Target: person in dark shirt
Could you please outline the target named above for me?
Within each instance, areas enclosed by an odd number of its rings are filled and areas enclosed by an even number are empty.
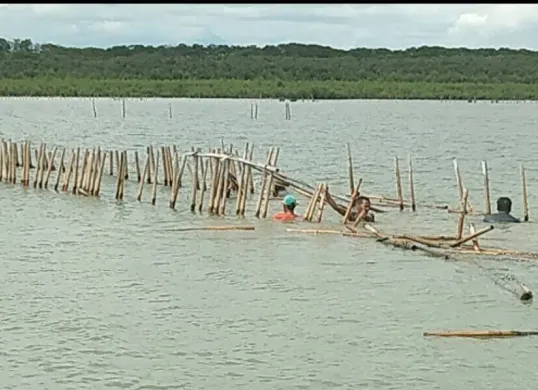
[[[510,214],[512,205],[511,199],[507,197],[500,197],[497,201],[497,213],[486,216],[483,221],[487,223],[518,223],[521,221]]]

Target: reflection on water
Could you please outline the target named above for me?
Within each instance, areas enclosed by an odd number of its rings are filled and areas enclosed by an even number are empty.
[[[150,206],[148,191],[142,205],[135,201],[136,184],[127,182],[125,202],[118,204],[113,200],[113,178],[105,177],[102,198],[97,200],[0,184],[1,229],[0,293],[2,388],[11,389],[173,389],[177,388],[200,389],[327,389],[331,388],[420,389],[506,389],[534,384],[537,366],[532,338],[488,341],[423,339],[422,332],[444,329],[534,329],[538,319],[533,305],[522,305],[513,296],[498,287],[471,262],[445,261],[385,247],[374,242],[329,235],[310,235],[286,232],[286,227],[253,217],[253,204],[248,207],[246,222],[228,216],[226,223],[255,224],[257,231],[221,232],[169,232],[169,227],[214,224],[220,219],[190,214],[184,190],[176,212],[168,208],[169,189],[160,188],[156,207]],[[347,189],[345,143],[352,142],[357,177],[363,177],[363,191],[376,194],[395,194],[391,157],[413,155],[417,198],[419,202],[456,204],[456,190],[451,158],[457,157],[474,206],[482,207],[480,161],[487,158],[491,171],[492,197],[511,196],[516,216],[521,214],[521,192],[518,175],[518,162],[527,164],[531,219],[538,192],[534,104],[514,104],[364,101],[292,103],[293,120],[285,121],[283,103],[261,101],[258,121],[249,119],[249,101],[173,100],[174,118],[169,120],[167,100],[127,101],[127,119],[121,120],[121,102],[97,100],[98,119],[94,118],[89,100],[1,100],[2,136],[64,146],[112,146],[141,149],[148,145],[175,144],[184,149],[219,145],[221,136],[238,147],[248,140],[255,144],[255,156],[262,161],[269,146],[279,145],[282,171],[312,183],[326,180],[334,192],[344,193]],[[378,216],[380,230],[455,234],[456,215],[419,208],[417,213],[392,211]],[[495,229],[482,244],[537,251],[535,223]],[[538,272],[533,263],[475,259],[498,275],[512,275],[535,288]],[[328,210],[323,227],[336,227],[340,219]],[[479,229],[481,219],[472,217]]]

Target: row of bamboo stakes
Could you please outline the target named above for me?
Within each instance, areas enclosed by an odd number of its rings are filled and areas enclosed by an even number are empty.
[[[242,161],[238,160],[238,153],[232,154],[233,145],[227,150],[222,143],[222,148],[211,149],[209,153],[202,153],[200,149],[191,148],[191,153],[179,153],[176,147],[161,146],[159,151],[150,145],[146,149],[146,161],[141,171],[138,151],[134,152],[136,174],[139,185],[137,199],[142,200],[144,183],[155,184],[151,190],[151,204],[156,203],[158,169],[159,160],[162,160],[163,178],[163,185],[172,187],[169,204],[171,208],[175,208],[179,189],[182,187],[182,179],[186,166],[192,176],[190,209],[202,211],[207,196],[208,211],[217,214],[224,214],[229,193],[230,181],[228,171],[236,178],[237,186],[236,214],[244,216],[247,193],[254,194],[252,167],[252,152],[244,155]],[[115,198],[121,200],[124,195],[124,182],[129,179],[127,151],[101,151],[100,148],[84,151],[82,164],[80,163],[81,149],[72,150],[70,159],[65,158],[67,153],[65,147],[62,151],[60,166],[63,174],[62,190],[67,191],[71,177],[74,176],[73,193],[91,196],[99,196],[105,161],[108,155],[109,174],[113,175],[114,158],[117,171],[121,170],[125,176],[117,175]],[[262,185],[255,212],[256,217],[267,217],[267,205],[274,182],[278,181],[287,183],[313,201],[317,188],[301,181],[288,178],[274,171],[278,158],[278,152],[274,147],[270,154],[274,156],[263,165],[255,164],[254,168],[262,173]],[[16,143],[2,140],[3,178],[16,181],[16,167],[23,166],[22,180],[23,184],[29,185],[29,169],[33,168],[31,160],[31,153],[27,153],[28,161],[25,155],[26,148],[31,149],[29,140],[20,145],[22,159],[19,163],[19,148]],[[389,207],[395,206],[402,210],[407,207],[416,212],[416,207],[412,160],[408,158],[409,203],[404,201],[399,159],[394,156],[394,165],[396,189],[396,198],[381,196],[369,195],[373,205]],[[49,160],[54,161],[58,148],[45,154],[46,144],[42,143],[35,152],[38,163],[36,175],[33,182],[40,186],[48,186],[50,176],[55,167],[48,164]],[[484,184],[485,214],[491,214],[489,182],[487,164],[484,160],[483,165]],[[529,219],[525,169],[521,164],[521,173],[523,190],[524,221]],[[347,145],[350,194],[358,193],[354,187],[353,164],[349,142]],[[457,161],[453,160],[460,204],[463,199],[463,185]],[[351,197],[332,195],[338,200],[348,203]],[[468,199],[469,214],[478,214]],[[434,206],[437,209],[444,209],[450,212],[460,212],[445,206]],[[55,190],[59,189],[60,174],[57,175]],[[315,199],[319,204],[321,196],[320,192]],[[307,213],[307,220],[312,220],[311,216]],[[248,153],[249,147],[247,143],[245,153]],[[222,196],[225,187],[227,196]],[[210,182],[209,194],[207,180]],[[244,183],[241,177],[245,174]],[[11,164],[7,159],[13,159]]]
[[[126,100],[122,98],[121,103],[121,114],[122,118],[126,118]],[[98,113],[95,101],[95,99],[91,99],[92,112],[95,119],[96,118],[98,117]],[[173,116],[172,103],[168,103],[168,116],[171,120]],[[257,118],[257,108],[256,110],[256,120]]]
[[[190,171],[190,210],[202,212],[205,207],[210,214],[225,215],[228,207],[237,215],[244,217],[247,199],[255,195],[254,176],[253,170],[261,171],[261,182],[255,212],[255,217],[266,218],[268,214],[269,204],[277,184],[279,148],[270,148],[265,165],[252,162],[254,147],[247,142],[241,158],[238,152],[232,153],[233,146],[212,149],[207,153],[202,153],[201,149],[191,148],[191,152],[179,153],[175,146],[147,147],[145,161],[141,169],[138,151],[134,151],[134,163],[136,178],[138,183],[137,200],[141,202],[145,184],[151,185],[150,203],[155,205],[157,196],[157,184],[170,188],[169,208],[175,209],[179,193],[179,189],[183,187],[184,171]],[[125,183],[134,172],[129,172],[128,156],[127,151],[104,151],[99,148],[87,149],[83,150],[79,147],[71,150],[71,156],[66,148],[62,149],[58,168],[54,164],[58,151],[56,146],[48,153],[46,143],[41,143],[35,153],[36,167],[32,162],[32,146],[29,140],[19,145],[15,142],[2,140],[0,150],[0,181],[17,183],[19,175],[22,184],[26,187],[31,185],[30,171],[35,168],[33,179],[33,188],[48,188],[52,172],[57,171],[53,190],[88,196],[99,196],[108,158],[109,175],[113,177],[116,166],[115,200],[123,200],[125,192]],[[228,206],[232,189],[237,195],[233,206]],[[162,183],[159,177],[159,169],[162,169]]]

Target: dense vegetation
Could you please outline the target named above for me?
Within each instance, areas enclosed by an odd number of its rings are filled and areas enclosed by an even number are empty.
[[[538,52],[504,49],[449,49],[441,47],[421,47],[397,51],[360,48],[347,51],[315,45],[288,44],[276,46],[256,47],[183,45],[173,46],[118,46],[105,49],[93,48],[70,48],[49,44],[37,45],[28,40],[8,41],[0,38],[0,95],[63,96],[102,96],[227,97],[348,98],[457,99],[538,99],[538,89],[534,85],[538,80]]]

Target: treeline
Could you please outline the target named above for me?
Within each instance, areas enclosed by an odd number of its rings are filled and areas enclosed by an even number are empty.
[[[260,47],[248,47],[213,45],[141,46],[117,46],[105,49],[95,48],[71,48],[50,44],[36,44],[27,39],[9,41],[0,37],[0,95],[11,95],[146,96],[259,97],[318,98],[388,98],[463,99],[474,98],[497,99],[537,99],[538,93],[532,84],[538,83],[538,52],[525,50],[424,47],[399,50],[357,48],[347,51],[316,45],[288,44]]]
[[[363,81],[359,82],[339,81],[291,81],[283,83],[278,81],[262,80],[118,80],[36,78],[34,79],[13,79],[0,81],[0,96],[51,96],[80,97],[161,97],[222,98],[286,98],[294,100],[302,99],[395,99],[468,100],[472,99],[483,100],[538,100],[538,89],[532,84],[468,84],[447,83]]]

